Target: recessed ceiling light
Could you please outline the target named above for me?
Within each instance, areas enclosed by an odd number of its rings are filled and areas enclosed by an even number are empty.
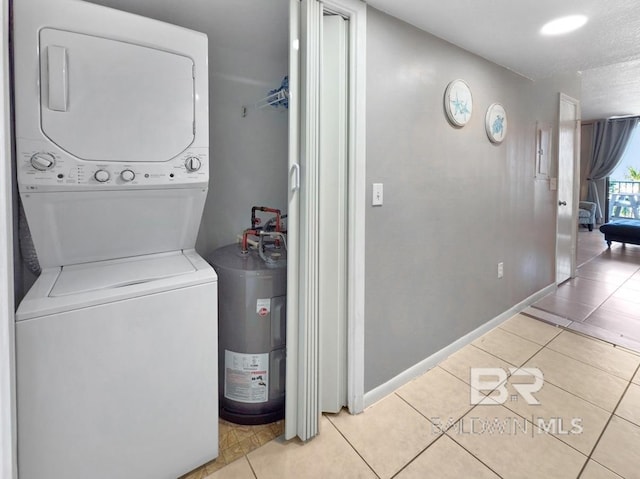
[[[553,20],[545,24],[541,29],[541,33],[545,35],[558,35],[568,33],[578,29],[586,24],[588,19],[585,15],[572,15]]]

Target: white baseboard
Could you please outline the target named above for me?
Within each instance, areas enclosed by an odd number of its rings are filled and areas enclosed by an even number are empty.
[[[382,399],[413,379],[423,374],[463,347],[469,344],[484,334],[520,312],[543,297],[557,289],[557,284],[551,284],[532,295],[501,314],[494,318],[425,359],[404,371],[393,378],[368,392],[364,396],[364,404],[365,408]]]

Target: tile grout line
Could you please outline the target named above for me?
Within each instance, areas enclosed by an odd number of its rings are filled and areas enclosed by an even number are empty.
[[[358,456],[366,465],[372,472],[376,478],[380,479],[380,477],[371,465],[366,460],[360,453],[357,449],[342,432],[333,422],[330,417],[325,415],[327,419],[332,426],[338,433],[349,445]]]
[[[443,431],[441,435],[446,435],[476,459],[487,467],[498,476],[503,477],[486,464],[478,457],[469,451],[461,444],[452,437],[448,433],[454,426],[456,422],[458,422],[479,406],[480,404],[472,405],[462,416],[452,423],[453,424]],[[510,409],[505,405],[501,405],[495,402],[495,405],[501,406],[509,412],[509,413],[514,414],[529,423],[536,430],[543,431],[533,421],[519,413]],[[559,441],[577,452],[586,458],[585,466],[589,459],[589,456],[572,445],[564,441],[555,435],[544,433],[547,435]],[[585,401],[585,402],[601,409],[610,415],[613,415],[613,413],[591,402],[552,383],[550,384],[564,391],[572,396]],[[396,392],[393,393],[423,417],[431,424],[434,423],[420,411]],[[547,341],[546,345],[542,347],[521,365],[517,369],[521,368],[541,351],[559,335],[559,334]],[[405,468],[427,449],[433,445],[439,438],[439,437],[431,443],[422,451],[401,469],[399,472]],[[440,367],[444,371],[456,379],[471,387],[471,386],[444,368]],[[508,381],[508,378],[494,389],[484,396],[491,398],[490,394],[495,391],[505,383]],[[502,361],[508,362],[501,358],[494,356]],[[439,367],[439,365],[434,366]]]
[[[568,332],[595,341],[604,343],[611,346],[614,349],[624,347],[606,340],[588,335],[580,331],[576,331],[560,325],[554,325],[562,331],[555,336],[544,345],[543,349],[548,347],[550,343],[554,340],[563,332]],[[597,365],[591,364],[552,348],[548,349],[569,358],[595,368],[599,370],[621,379],[626,380],[626,379],[601,368]],[[531,316],[527,316],[538,321],[548,324],[543,320]],[[620,351],[631,355],[635,355],[631,352],[625,351],[620,350]],[[512,333],[524,339],[526,338],[515,333]],[[533,358],[529,358],[527,361],[531,360]],[[539,350],[536,354],[540,352]],[[534,341],[528,340],[532,342]]]
[[[401,472],[412,463],[429,448],[431,447],[444,436],[447,437],[453,441],[476,460],[485,466],[500,478],[503,477],[486,464],[479,458],[456,441],[446,433],[455,426],[454,425],[475,409],[479,405],[474,405],[470,404],[470,409],[465,412],[462,416],[452,423],[447,429],[442,431],[435,440],[430,443],[412,459],[399,470],[392,478],[396,477]],[[410,403],[395,392],[393,393],[397,396],[410,407],[413,409],[424,418],[433,426],[435,426],[432,421],[423,414]],[[466,383],[459,378],[448,371],[442,369],[456,379],[471,387],[471,386]]]
[[[579,359],[557,350],[550,347],[548,349],[567,358],[571,359],[580,363],[594,368],[609,375],[614,377],[625,381],[629,381],[628,379],[620,376],[604,369],[594,364],[589,363]],[[574,334],[578,334],[589,339],[593,339],[592,337],[582,334],[579,332],[571,330],[566,331]],[[606,341],[601,340],[597,339],[610,345],[612,349],[615,349],[615,345]],[[631,353],[627,353],[623,351],[619,351],[627,354],[632,355]]]
[[[512,366],[517,367],[519,367],[518,366],[496,355],[477,346],[476,346],[472,343],[469,345],[491,356]]]
[[[590,404],[601,409],[607,413],[613,416],[613,412],[608,411],[602,407],[589,401],[586,399],[581,397],[576,394],[566,390],[564,388],[557,385],[552,382],[548,382],[559,389],[564,391],[569,394]],[[552,341],[558,337],[562,332],[561,332],[555,336],[546,342],[548,343],[543,346],[535,353],[525,361],[522,365],[518,367],[518,369],[522,368],[526,363],[530,361],[549,345]],[[580,454],[587,457],[587,463],[590,457],[587,456],[581,451],[572,445],[567,443],[558,437],[552,434],[546,434],[552,437],[559,441],[565,445],[573,449]],[[540,428],[526,417],[522,416],[521,414],[517,412],[512,410],[506,406],[502,405],[505,408],[511,413],[515,414],[531,424],[535,428],[540,430]],[[557,351],[550,349],[548,349],[555,352]],[[576,360],[573,357],[572,359]],[[546,379],[543,380],[546,382]],[[508,379],[504,382],[508,381]],[[498,389],[496,388],[494,391]],[[562,353],[557,353],[560,354]],[[585,464],[586,466],[586,461]],[[584,464],[583,467],[584,469]]]
[[[457,445],[469,454],[475,459],[486,467],[494,473],[499,478],[503,479],[503,476],[500,474],[474,454],[463,445],[457,441],[456,441],[454,437],[448,434],[448,431],[442,434],[445,435]],[[469,412],[477,407],[476,404]]]
[[[593,455],[603,436],[610,424],[614,416],[618,417],[615,413],[631,385],[633,379],[640,369],[640,364],[636,368],[636,369],[628,383],[626,387],[612,411],[607,422],[602,430],[588,456],[587,462],[584,465],[580,472],[579,477],[581,476],[589,461],[592,460],[596,462],[607,469],[617,474],[617,472],[604,465],[592,458]]]
[[[395,478],[411,464],[417,460],[424,452],[432,446],[444,436],[444,432],[431,442],[414,457],[401,467],[396,473],[391,476],[391,479]]]
[[[254,479],[258,479],[258,476],[247,454],[247,455],[244,456],[253,474],[254,478]]]
[[[579,395],[574,392],[568,390],[564,387],[555,383],[544,378],[544,381],[549,383],[561,390],[604,411],[608,413],[613,414],[613,412],[609,411],[600,405],[593,402]],[[570,357],[556,351],[550,348],[549,350],[585,365],[590,366],[589,364]],[[607,374],[623,381],[631,382],[630,381],[611,374],[598,368],[594,367],[596,369]],[[529,362],[533,357],[528,360]]]
[[[561,330],[549,340],[545,343],[541,345],[541,344],[517,333],[516,332],[512,332],[501,327],[503,326],[501,325],[497,327],[500,328],[507,332],[508,332],[528,341],[538,345],[542,347],[543,348],[545,347],[558,336],[564,331]],[[552,325],[557,329],[561,329],[561,327],[557,325]],[[537,321],[537,318],[530,318],[532,319],[536,319]]]
[[[611,334],[618,334],[623,338],[633,342],[640,343],[639,341],[618,332],[608,330],[600,326],[586,322],[588,318],[583,322],[571,320],[558,315],[555,313],[551,313],[540,308],[534,307],[534,308],[549,314],[553,314],[559,318],[569,321],[568,325],[559,324],[547,319],[540,318],[529,313],[523,312],[519,313],[535,320],[560,328],[565,331],[612,345],[615,348],[631,349],[627,346],[622,344],[615,343],[608,339],[588,334],[582,331],[571,329],[571,325],[576,323],[591,327],[600,329]],[[621,313],[604,309],[603,312],[619,315],[625,315],[625,313]],[[636,351],[630,350],[632,354],[640,355],[640,351]],[[636,320],[640,322],[640,317]],[[595,312],[602,309],[598,308]]]
[[[561,390],[606,412],[612,414],[614,412],[609,411],[600,405],[578,395],[553,382],[549,381],[545,378],[544,381],[549,383]],[[631,377],[631,380],[627,380],[584,362],[561,353],[549,348],[549,350],[573,360],[585,365],[593,367],[598,370],[621,380],[631,382],[634,376]],[[523,363],[521,366],[515,366],[520,370],[526,363],[530,361],[551,343],[557,336],[547,342],[547,344],[540,349]],[[509,363],[509,362],[483,350],[481,350],[503,361]],[[568,331],[575,334],[573,331],[567,330]],[[496,388],[488,394],[498,389]]]

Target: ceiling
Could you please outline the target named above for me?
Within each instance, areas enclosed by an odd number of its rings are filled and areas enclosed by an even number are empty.
[[[580,72],[582,77],[582,119],[586,120],[628,115],[640,115],[640,1],[634,0],[446,0],[367,0],[368,4],[473,53],[534,80],[542,79],[561,73]],[[541,36],[538,30],[551,19],[574,14],[586,15],[589,19],[584,27],[572,33],[558,36]]]

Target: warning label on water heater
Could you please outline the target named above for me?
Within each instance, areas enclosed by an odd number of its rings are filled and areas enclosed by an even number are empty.
[[[261,317],[265,317],[270,313],[271,309],[271,301],[270,297],[265,299],[257,299],[256,308],[256,313]]]
[[[269,353],[257,354],[244,354],[231,351],[225,349],[225,380],[224,397],[231,400],[247,403],[260,403],[268,401],[268,369]]]

